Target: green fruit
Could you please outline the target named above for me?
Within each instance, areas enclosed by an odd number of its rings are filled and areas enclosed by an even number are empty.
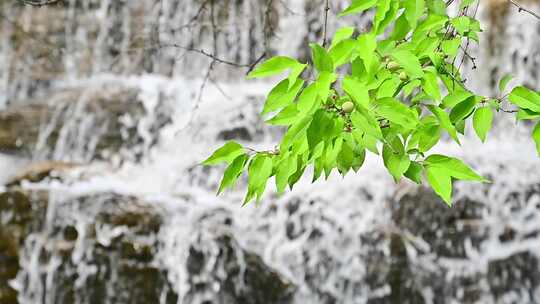
[[[343,103],[342,107],[342,111],[345,113],[350,113],[354,110],[355,106],[353,102],[348,101],[344,103]]]
[[[393,61],[390,61],[387,65],[387,69],[391,71],[395,71],[399,69],[400,67],[400,66],[397,62]]]
[[[408,77],[406,73],[405,72],[401,72],[399,75],[399,79],[404,82],[408,80]]]

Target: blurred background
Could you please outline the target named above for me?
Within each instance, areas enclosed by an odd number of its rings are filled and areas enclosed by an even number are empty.
[[[260,149],[273,148],[284,130],[266,126],[258,115],[273,81],[245,81],[245,73],[259,61],[279,53],[309,61],[308,43],[323,39],[324,0],[0,0],[0,304],[181,303],[191,304],[280,303],[540,303],[540,162],[530,135],[530,125],[516,122],[510,114],[501,114],[484,145],[472,133],[463,138],[461,147],[443,141],[436,151],[461,158],[494,182],[490,184],[455,183],[455,207],[449,209],[430,190],[405,182],[394,184],[377,155],[370,155],[359,173],[311,183],[308,175],[291,191],[277,197],[272,186],[259,206],[241,207],[246,182],[244,177],[235,191],[215,196],[223,168],[204,168],[198,163],[229,139]],[[465,59],[464,68],[468,87],[486,95],[497,96],[496,82],[508,72],[516,76],[512,83],[540,90],[540,21],[503,0],[480,0],[477,16],[482,22],[481,46],[468,47],[478,66]],[[370,13],[339,19],[335,15],[349,4],[349,0],[332,0],[327,24],[330,35],[340,26],[354,24],[360,32],[369,28]],[[533,11],[540,11],[537,0],[519,2]]]

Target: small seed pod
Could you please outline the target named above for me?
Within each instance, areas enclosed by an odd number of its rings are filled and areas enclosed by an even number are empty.
[[[397,62],[393,61],[391,61],[386,65],[387,69],[393,72],[393,71],[397,71],[400,67],[400,66]]]
[[[399,79],[403,82],[407,81],[409,79],[406,73],[405,72],[401,72],[399,75]]]
[[[344,103],[343,103],[342,107],[342,111],[345,113],[350,113],[354,110],[355,106],[353,102],[348,101]]]

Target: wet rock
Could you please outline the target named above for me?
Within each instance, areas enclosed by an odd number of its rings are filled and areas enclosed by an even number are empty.
[[[31,156],[35,159],[48,159],[79,162],[83,162],[95,159],[109,158],[115,155],[135,159],[141,156],[148,148],[156,143],[159,129],[170,122],[170,117],[158,117],[160,113],[148,113],[143,103],[139,98],[139,90],[115,85],[107,86],[68,89],[12,106],[0,112],[0,151],[20,155]],[[152,125],[144,126],[148,135],[143,136],[139,131],[139,121],[146,117],[152,117]]]
[[[222,130],[218,135],[218,140],[228,141],[231,140],[236,140],[251,141],[252,137],[250,133],[246,127],[237,127],[230,129],[226,130]]]
[[[191,288],[186,298],[187,303],[201,294],[212,294],[213,299],[222,299],[223,303],[248,303],[253,304],[292,303],[295,287],[276,272],[266,265],[259,256],[240,247],[231,235],[222,235],[215,239],[219,247],[219,253],[215,259],[209,254],[192,246],[189,250],[189,255],[187,263]],[[217,303],[210,300],[208,303]]]
[[[529,238],[534,238],[537,232],[519,235],[515,229],[502,223],[492,226],[485,217],[488,213],[490,202],[478,202],[467,199],[458,200],[452,208],[448,208],[432,191],[425,188],[419,188],[406,195],[392,205],[393,217],[397,233],[392,236],[391,254],[394,268],[388,275],[387,280],[391,286],[392,291],[387,299],[393,303],[426,303],[434,296],[438,299],[435,303],[450,303],[454,301],[461,303],[475,303],[489,299],[494,303],[535,303],[539,300],[540,274],[538,270],[538,258],[534,252],[525,250],[508,256],[488,256],[496,250],[514,252],[513,242],[525,242]],[[520,212],[528,205],[527,201],[539,193],[537,184],[522,191],[511,193],[502,201],[514,212]],[[484,253],[487,241],[497,242],[500,249],[492,249]],[[475,256],[487,254],[486,260]],[[429,294],[424,293],[425,289],[431,290]]]
[[[10,187],[18,185],[23,181],[36,182],[42,181],[48,177],[53,177],[57,174],[80,166],[80,164],[57,161],[44,161],[32,163],[7,181],[6,185]]]
[[[156,234],[162,223],[162,215],[158,209],[133,197],[124,197],[113,194],[101,194],[56,201],[58,194],[30,192],[12,186],[10,190],[0,195],[0,226],[0,303],[17,303],[17,292],[26,300],[34,299],[34,303],[41,303],[42,299],[48,303],[105,303],[109,301],[116,303],[155,303],[162,297],[169,303],[176,303],[177,298],[167,280],[166,271],[156,266],[154,257],[157,246]],[[44,269],[54,267],[54,286],[45,285],[45,280],[50,274]],[[14,280],[21,280],[25,283],[22,290],[17,291],[7,283]],[[40,255],[39,268],[26,258],[29,253]],[[34,282],[32,278],[36,271],[40,279]],[[53,222],[46,222],[47,216],[54,216]]]
[[[15,189],[15,190],[0,194],[0,303],[17,303],[17,291],[10,286],[9,282],[14,279],[20,270],[19,261],[19,257],[25,238],[29,235],[36,225],[40,225],[45,213],[45,201],[40,197],[41,193],[34,193],[31,198],[27,193]]]
[[[110,193],[103,193],[73,197],[64,193],[52,191],[29,191],[12,185],[0,198],[0,303],[17,303],[17,297],[24,299],[22,303],[120,303],[138,304],[153,303],[177,303],[179,297],[169,281],[168,272],[157,253],[160,248],[159,235],[163,228],[165,211],[153,203],[143,201],[138,198]],[[187,265],[188,282],[190,289],[184,299],[185,303],[205,295],[212,294],[212,300],[224,299],[225,303],[291,303],[295,287],[267,265],[259,256],[241,247],[231,235],[223,234],[213,239],[206,239],[204,246],[213,246],[219,250],[215,259],[195,245],[190,247]],[[223,225],[231,225],[231,218],[224,217]],[[210,279],[202,280],[207,274]],[[38,256],[38,261],[32,258]]]

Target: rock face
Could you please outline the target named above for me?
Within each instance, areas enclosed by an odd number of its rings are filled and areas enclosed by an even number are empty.
[[[488,301],[496,303],[534,303],[540,301],[540,274],[538,270],[538,256],[532,252],[516,249],[511,243],[515,241],[523,242],[537,234],[537,230],[530,234],[520,236],[509,226],[505,227],[501,222],[491,226],[485,216],[489,211],[489,204],[465,199],[457,202],[453,208],[447,208],[444,203],[429,190],[421,188],[415,193],[406,195],[394,205],[393,217],[398,233],[392,236],[391,254],[394,270],[389,273],[388,281],[391,286],[392,291],[388,299],[392,303],[429,303],[428,299],[432,298],[437,303],[449,303],[453,301],[461,303],[478,303],[478,301]],[[526,202],[539,194],[537,186],[533,186],[524,192],[524,197],[515,198],[515,193],[504,199],[508,206],[514,205],[517,211],[524,206],[515,206],[516,202]],[[505,253],[484,251],[486,246],[495,244],[499,246],[498,250]],[[478,257],[489,252],[495,257],[483,259]],[[431,295],[424,292],[430,289]],[[494,234],[498,238],[493,241]]]
[[[168,271],[156,256],[160,247],[158,235],[161,229],[167,229],[163,222],[164,211],[154,205],[135,198],[106,193],[62,199],[60,194],[41,191],[26,191],[14,186],[0,196],[0,303],[18,303],[18,299],[25,303],[136,303],[178,303],[178,295],[168,279]],[[244,249],[229,235],[223,235],[214,240],[219,252],[217,258],[193,247],[189,250],[187,268],[189,290],[183,298],[186,303],[206,298],[210,301],[221,298],[220,303],[291,303],[295,288],[264,263],[260,257]],[[205,285],[198,277],[212,266],[215,271],[210,285]],[[219,273],[222,268],[226,273]],[[36,261],[31,257],[39,257]]]
[[[201,294],[211,295],[207,300],[220,299],[224,303],[251,303],[255,304],[274,303],[292,303],[295,287],[284,279],[277,273],[266,266],[260,257],[253,253],[243,251],[231,235],[223,235],[215,239],[219,249],[217,261],[212,260],[212,256],[192,246],[189,250],[189,254],[187,262],[191,288],[184,300],[188,303],[196,303],[195,299],[200,298]],[[198,277],[209,271],[211,278],[206,281],[201,281]]]
[[[81,162],[118,156],[130,159],[136,159],[157,142],[158,130],[170,122],[170,118],[145,107],[140,98],[140,91],[130,87],[114,86],[90,88],[72,88],[26,102],[18,103],[0,112],[0,152],[23,155],[39,159]],[[146,134],[154,134],[154,137],[143,137],[141,129],[147,127]],[[140,125],[145,120],[153,121],[151,125]],[[166,111],[167,107],[163,106],[155,109]]]

